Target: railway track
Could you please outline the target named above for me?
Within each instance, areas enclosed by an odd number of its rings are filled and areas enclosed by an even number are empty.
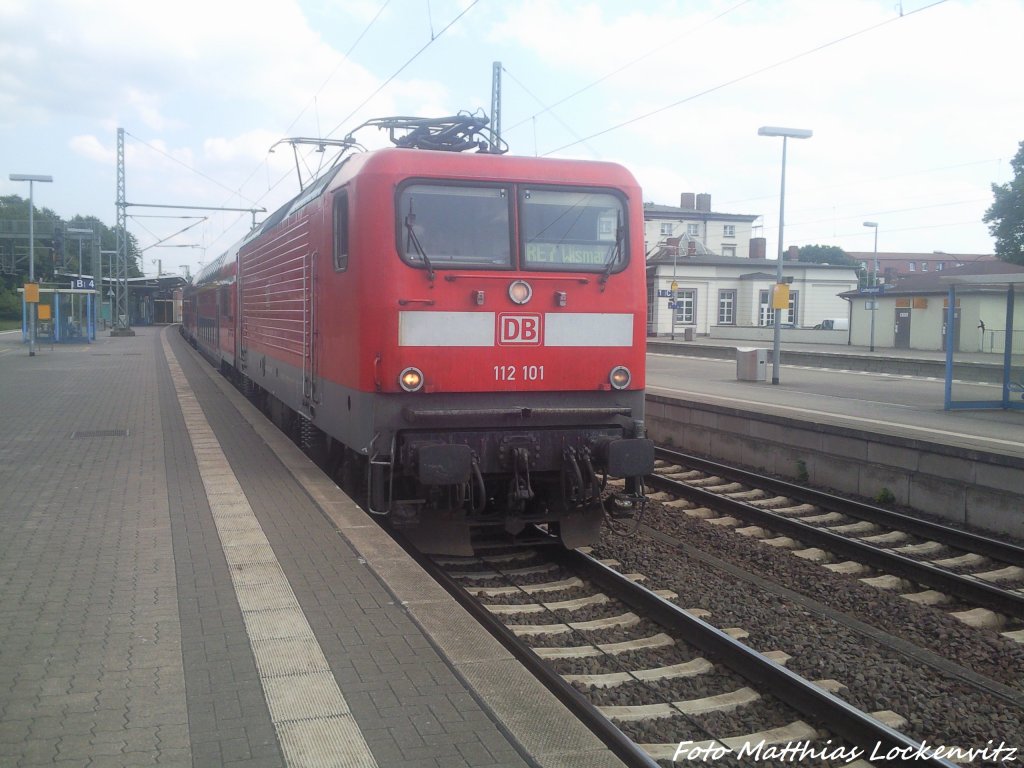
[[[425,558],[424,566],[630,766],[649,766],[684,759],[725,759],[725,766],[780,756],[783,749],[804,749],[805,764],[826,764],[825,754],[842,757],[840,764],[873,755],[872,765],[905,765],[903,758],[920,745],[897,730],[905,721],[893,712],[863,713],[833,694],[844,686],[837,681],[809,681],[786,669],[787,655],[781,652],[758,653],[740,641],[746,634],[742,628],[715,628],[703,611],[682,609],[670,600],[675,596],[645,589],[638,574],[621,574],[610,564],[554,547],[467,558]],[[950,766],[949,762],[935,757],[914,764]]]
[[[940,607],[970,626],[993,629],[1012,641],[1024,642],[1024,548],[884,509],[680,453],[658,449],[659,468],[646,480],[653,499],[681,509],[682,513],[788,551],[838,574],[847,574],[875,587],[897,591],[903,598],[919,604]]]

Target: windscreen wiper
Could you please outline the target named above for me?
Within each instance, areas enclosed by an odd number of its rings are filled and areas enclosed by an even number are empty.
[[[603,287],[609,278],[612,270],[617,260],[621,257],[622,249],[622,242],[624,234],[624,229],[622,225],[620,216],[617,221],[616,234],[616,240],[609,259],[599,280],[600,285]]]
[[[435,279],[435,272],[430,260],[418,239],[414,229],[415,222],[416,218],[415,214],[410,211],[405,218],[405,225],[407,232],[407,243],[406,245],[407,251],[410,243],[411,243],[415,251],[421,258],[428,272],[428,278],[432,283]]]

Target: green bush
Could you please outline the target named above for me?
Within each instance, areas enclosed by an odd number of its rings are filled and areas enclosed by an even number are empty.
[[[9,289],[0,289],[0,319],[15,320],[20,320],[22,316],[22,308],[21,297],[15,290]]]

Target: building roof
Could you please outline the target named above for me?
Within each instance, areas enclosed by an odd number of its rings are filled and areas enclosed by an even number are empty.
[[[967,264],[963,266],[927,273],[916,273],[902,276],[894,283],[885,285],[884,295],[947,294],[951,283],[962,285],[964,290],[983,290],[984,286],[1017,282],[1024,283],[1024,266],[1001,261],[990,261],[986,260]],[[859,290],[840,294],[844,296],[857,296],[863,292]],[[1014,275],[1019,275],[1019,280],[1012,279]]]
[[[649,203],[645,203],[643,208],[645,220],[664,219],[685,219],[751,222],[757,219],[760,215],[734,214],[708,211]]]
[[[771,279],[775,278],[778,262],[774,259],[753,259],[741,257],[720,256],[709,251],[707,255],[689,256],[681,248],[677,258],[672,252],[673,248],[662,246],[650,255],[647,260],[648,267],[661,265],[712,266],[727,266],[758,270],[762,269],[770,273]],[[828,270],[839,270],[855,272],[857,267],[846,265],[837,265],[785,260],[783,266],[785,270],[813,268]]]
[[[954,261],[966,264],[982,261],[990,261],[997,260],[995,256],[988,254],[951,253],[937,252],[884,252],[880,251],[877,255],[879,261]],[[849,257],[862,261],[872,261],[875,256],[874,251],[846,251]]]

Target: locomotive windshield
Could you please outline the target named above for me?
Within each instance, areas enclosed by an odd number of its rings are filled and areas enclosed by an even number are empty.
[[[601,192],[524,188],[520,194],[523,268],[569,271],[617,271],[623,268],[627,258],[624,229],[624,207],[621,199],[611,193]]]
[[[511,264],[511,234],[509,208],[510,196],[507,188],[497,187],[414,184],[402,189],[398,201],[398,240],[402,257],[405,261],[430,270],[452,266],[495,268],[509,268]]]
[[[525,270],[596,272],[606,275],[624,268],[628,260],[624,200],[613,192],[559,187],[500,186],[413,182],[400,189],[397,202],[397,238],[400,255],[408,264],[428,270],[433,280],[434,270],[449,268],[513,269],[512,199],[517,196],[519,225],[518,267]]]

